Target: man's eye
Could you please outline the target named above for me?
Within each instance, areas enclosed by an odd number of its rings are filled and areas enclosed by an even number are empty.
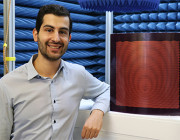
[[[54,30],[50,29],[45,30],[48,32],[52,32]]]
[[[60,34],[62,34],[66,35],[68,33],[65,31],[59,31]]]

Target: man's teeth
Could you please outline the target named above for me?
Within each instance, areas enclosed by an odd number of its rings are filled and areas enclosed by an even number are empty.
[[[56,49],[61,48],[59,46],[57,47],[47,45],[51,48]]]

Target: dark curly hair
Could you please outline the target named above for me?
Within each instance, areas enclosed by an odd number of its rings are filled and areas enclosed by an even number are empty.
[[[68,16],[69,18],[70,23],[69,26],[69,34],[71,34],[72,28],[72,18],[71,20],[69,11],[64,7],[59,5],[50,4],[52,5],[45,5],[41,7],[38,13],[36,20],[36,29],[39,34],[39,32],[40,28],[43,22],[44,15],[48,14],[52,14],[58,16]]]

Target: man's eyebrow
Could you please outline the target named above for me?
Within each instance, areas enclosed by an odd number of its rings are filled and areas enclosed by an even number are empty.
[[[60,29],[60,30],[64,30],[69,31],[69,28],[63,27],[61,28]]]
[[[42,27],[46,27],[55,28],[53,26],[49,25],[45,25]]]
[[[45,27],[54,28],[52,29],[56,28],[50,25],[45,25],[42,27],[47,28]],[[63,27],[58,29],[63,30],[65,30],[69,31],[69,28]]]

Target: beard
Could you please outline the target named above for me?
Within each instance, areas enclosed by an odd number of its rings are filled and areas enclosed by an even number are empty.
[[[48,41],[44,43],[46,44],[43,44],[40,40],[38,36],[38,48],[40,52],[43,57],[50,61],[54,61],[61,60],[59,59],[63,56],[67,49],[67,47],[65,47],[63,43],[53,43],[56,44],[60,44],[62,48],[61,49],[61,53],[60,51],[59,55],[52,55],[47,52],[47,48],[49,43]]]

